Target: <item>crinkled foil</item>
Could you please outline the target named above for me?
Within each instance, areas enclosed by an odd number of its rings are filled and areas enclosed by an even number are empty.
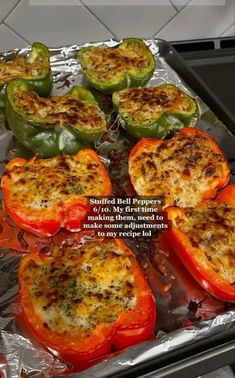
[[[23,253],[17,251],[13,248],[7,249],[3,247],[0,251],[0,324],[1,333],[0,346],[0,376],[15,378],[20,377],[47,377],[64,376],[74,371],[70,376],[81,378],[98,378],[111,377],[115,374],[126,372],[133,366],[139,366],[143,363],[163,356],[184,346],[194,344],[201,340],[218,335],[222,335],[225,330],[230,330],[234,327],[235,313],[230,305],[219,301],[211,297],[193,281],[185,269],[172,259],[161,247],[158,242],[151,240],[126,240],[127,244],[135,253],[146,274],[156,300],[157,316],[155,332],[157,339],[134,346],[121,353],[108,357],[101,362],[81,372],[69,369],[67,365],[56,358],[32,337],[25,328],[21,326],[21,311],[17,298],[18,291],[17,280],[17,272],[20,259]],[[152,86],[167,82],[173,83],[197,100],[201,116],[198,126],[209,133],[218,143],[230,165],[231,170],[234,174],[234,138],[230,132],[198,96],[183,81],[167,63],[159,48],[159,40],[146,40],[156,60],[156,68],[153,76],[148,85]],[[132,145],[127,136],[121,129],[119,119],[111,109],[105,109],[109,123],[109,130],[106,136],[95,146],[97,151],[106,165],[113,183],[114,195],[130,195],[126,165],[128,152]],[[54,82],[53,94],[62,94],[68,91],[70,87],[76,84],[86,85],[80,66],[76,59],[76,52],[81,46],[74,45],[66,47],[51,49],[51,60]],[[4,116],[0,114],[0,174],[4,169],[4,164],[6,160],[15,156],[30,157],[31,153],[20,146],[6,127]],[[25,56],[31,47],[0,54],[0,59],[8,58],[17,53]],[[28,246],[27,237],[20,231],[17,235],[18,241],[23,248]],[[118,42],[112,40],[94,44],[97,46],[113,46]],[[2,230],[0,225],[0,245],[4,245]],[[101,97],[101,102],[106,99]],[[231,181],[235,181],[233,175]],[[11,223],[9,227],[14,227]]]
[[[177,330],[169,334],[161,335],[158,341],[152,342],[146,342],[138,345],[109,360],[104,361],[81,373],[69,375],[70,377],[85,378],[102,378],[111,377],[121,372],[128,371],[128,367],[135,366],[141,367],[141,364],[154,358],[156,359],[165,354],[198,341],[210,336],[215,335],[230,328],[234,325],[235,320],[233,312],[230,312],[208,321],[202,321],[189,329],[181,330]]]

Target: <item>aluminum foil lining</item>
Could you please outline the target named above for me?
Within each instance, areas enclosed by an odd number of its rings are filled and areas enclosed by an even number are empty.
[[[2,376],[14,378],[21,377],[45,377],[66,376],[69,371],[66,364],[57,359],[35,340],[26,333],[19,325],[18,316],[21,312],[17,299],[18,288],[17,283],[17,270],[22,253],[18,252],[13,249],[1,249],[0,254],[0,327],[1,331],[0,348],[0,372]],[[162,317],[158,310],[165,306],[166,316],[164,322],[158,321],[156,327],[157,340],[145,342],[132,347],[117,355],[108,358],[86,370],[69,374],[71,377],[84,378],[92,377],[97,378],[111,377],[115,374],[126,372],[133,366],[140,366],[145,362],[158,358],[181,347],[194,344],[203,339],[222,334],[226,330],[232,330],[235,320],[235,311],[226,311],[229,307],[224,306],[222,312],[217,303],[213,306],[219,309],[219,315],[213,312],[210,317],[208,310],[202,321],[197,321],[202,317],[194,318],[195,322],[186,328],[179,327],[177,321],[187,319],[188,309],[185,304],[181,306],[177,303],[169,312],[169,303],[165,299],[158,297],[153,278],[152,287],[156,298],[157,308],[157,316]],[[153,86],[168,82],[173,83],[197,100],[201,116],[198,126],[209,133],[218,143],[230,165],[232,172],[234,172],[234,139],[231,133],[218,119],[207,106],[187,85],[167,63],[159,48],[159,40],[146,40],[156,60],[156,68],[153,76],[147,86]],[[79,47],[92,45],[99,46],[115,46],[118,42],[110,39],[109,41],[91,44],[77,45],[51,49],[51,62],[54,84],[53,94],[62,94],[68,91],[75,84],[87,85],[83,77],[80,65],[75,57]],[[4,122],[0,123],[0,173],[3,173],[5,160],[25,153],[15,143],[12,133],[4,127]],[[95,146],[98,152],[108,168],[110,163],[109,155],[106,151],[111,149],[109,137]],[[109,136],[118,135],[117,131],[120,126],[119,119],[110,117],[110,123]],[[10,58],[14,54],[26,55],[31,47],[27,47],[23,49],[0,54],[0,59]],[[155,268],[148,256],[139,259],[142,266],[146,261],[150,262],[151,268],[145,272],[151,284],[151,275]],[[114,141],[117,150],[123,147],[122,138],[117,137]],[[177,292],[176,296],[180,299],[181,291],[177,286],[172,293]],[[126,178],[125,168],[121,175]],[[178,319],[172,325],[174,317]],[[231,182],[235,181],[233,175]]]
[[[188,345],[195,343],[203,339],[217,334],[233,327],[235,323],[235,319],[234,312],[229,312],[225,314],[220,315],[213,319],[206,321],[202,321],[189,328],[182,330],[177,330],[169,334],[163,334],[160,336],[158,341],[152,342],[146,342],[136,346],[109,360],[104,361],[81,373],[69,375],[72,378],[98,378],[113,377],[111,376],[128,370],[128,367],[135,366],[141,367],[141,364],[154,358],[156,359],[165,354]]]

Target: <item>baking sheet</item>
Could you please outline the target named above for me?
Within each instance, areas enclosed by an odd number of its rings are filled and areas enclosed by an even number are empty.
[[[231,305],[218,301],[205,292],[192,278],[173,254],[165,250],[159,239],[124,240],[135,253],[147,277],[156,299],[157,317],[155,332],[157,339],[140,344],[107,359],[82,372],[76,373],[76,369],[68,366],[55,358],[31,336],[22,321],[21,311],[17,299],[17,270],[21,255],[32,249],[42,253],[48,253],[53,245],[65,241],[77,244],[77,237],[62,231],[54,238],[42,239],[16,228],[2,210],[0,225],[0,281],[0,327],[1,331],[0,350],[0,370],[8,377],[51,377],[65,375],[72,372],[78,377],[110,377],[115,373],[128,371],[128,367],[137,366],[182,347],[214,335],[221,335],[225,329],[233,329],[235,318],[235,312]],[[94,93],[107,116],[109,127],[108,131],[94,147],[106,165],[113,184],[113,194],[117,196],[134,195],[127,171],[127,159],[129,151],[135,142],[122,128],[116,113],[112,110],[109,96],[102,95]],[[163,53],[161,53],[158,40],[145,40],[154,55],[156,62],[156,68],[153,76],[147,86],[152,86],[167,82],[173,83],[197,100],[201,116],[198,126],[209,133],[218,143],[230,165],[233,174],[234,172],[234,155],[235,139],[229,131],[198,96],[193,92],[167,63]],[[78,84],[87,85],[83,77],[80,66],[75,57],[80,46],[74,45],[66,47],[51,49],[51,61],[54,84],[53,94],[62,94],[68,91],[71,86]],[[21,147],[8,129],[2,113],[0,117],[0,174],[4,169],[5,161],[16,156],[31,157],[32,153]],[[26,55],[30,47],[18,51],[0,54],[0,59],[11,56],[16,53]],[[112,40],[93,44],[97,46],[113,46],[118,42]],[[233,175],[230,182],[235,182]]]

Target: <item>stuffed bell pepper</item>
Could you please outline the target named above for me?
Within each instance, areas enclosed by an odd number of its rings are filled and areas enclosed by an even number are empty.
[[[18,55],[10,60],[0,60],[0,102],[1,106],[4,106],[4,100],[5,84],[10,80],[14,78],[22,78],[26,80],[31,90],[35,91],[41,96],[47,96],[50,94],[52,87],[52,78],[50,66],[49,55],[49,51],[47,47],[43,44],[38,42],[33,42],[31,51],[27,57],[25,57]]]
[[[162,198],[164,206],[176,205],[182,207],[195,206],[203,200],[212,198],[216,193],[217,188],[225,186],[229,179],[230,175],[230,171],[220,149],[211,137],[203,131],[198,129],[189,127],[181,129],[172,139],[166,140],[161,140],[149,138],[142,138],[133,148],[129,156],[129,172],[132,183],[138,195],[143,196],[156,196]]]
[[[164,84],[157,87],[135,88],[126,89],[113,94],[113,104],[120,116],[122,122],[128,133],[137,138],[147,137],[164,138],[169,134],[174,132],[183,127],[188,126],[194,126],[198,118],[198,107],[196,101],[187,95],[178,88],[171,84]]]
[[[106,47],[106,48],[91,46],[81,48],[78,53],[78,58],[85,76],[90,85],[105,93],[110,94],[128,87],[136,87],[143,86],[150,80],[155,68],[155,60],[149,48],[142,40],[135,38],[126,38],[119,44],[114,47]]]
[[[87,241],[77,249],[69,247],[53,251],[51,256],[31,254],[22,258],[19,270],[20,301],[26,321],[30,329],[37,339],[63,360],[76,364],[79,364],[102,357],[114,351],[118,351],[149,338],[153,335],[155,320],[155,305],[151,290],[134,255],[120,239],[98,239]]]
[[[37,156],[27,161],[21,158],[13,158],[6,166],[1,180],[3,199],[3,204],[7,212],[12,219],[19,227],[42,237],[48,237],[56,234],[61,227],[71,231],[76,231],[80,230],[81,222],[90,208],[88,204],[87,196],[106,196],[110,195],[112,190],[111,183],[105,168],[95,151],[89,148],[84,148],[75,155],[61,155],[48,159],[41,159]]]
[[[20,143],[29,149],[43,157],[49,157],[57,155],[61,152],[68,154],[73,154],[90,142],[97,140],[106,130],[106,121],[104,113],[100,109],[96,101],[91,92],[79,86],[75,86],[66,94],[62,96],[55,96],[48,98],[40,98],[36,92],[31,91],[30,87],[26,81],[22,79],[14,79],[9,81],[6,87],[6,112],[9,125],[13,133]]]
[[[171,228],[162,234],[163,237],[176,253],[191,274],[200,285],[212,295],[223,301],[235,302],[235,200],[235,185],[230,185],[221,192],[216,200],[203,202],[195,208],[189,207],[182,209],[183,208],[170,207],[166,209],[168,217],[172,224]]]

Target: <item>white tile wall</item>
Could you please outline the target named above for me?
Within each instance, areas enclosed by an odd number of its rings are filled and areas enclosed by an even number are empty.
[[[16,33],[9,29],[6,25],[2,24],[0,26],[0,51],[6,51],[17,48],[21,48],[28,45],[29,43],[27,42],[16,34]]]
[[[186,7],[185,7],[177,14],[175,18],[170,21],[160,32],[156,34],[157,37],[168,40],[173,41],[188,39],[211,37],[211,38],[221,36],[234,21],[234,0],[226,0],[224,5],[198,5],[198,0],[191,0]]]
[[[172,17],[176,15],[176,11],[169,1],[165,1],[166,6],[156,5],[117,5],[88,5],[92,2],[89,0],[83,0],[83,3],[87,5],[98,18],[120,39],[126,36],[133,36],[147,38],[151,37],[167,23]]]
[[[20,0],[1,0],[0,3],[0,21],[1,23],[4,19],[13,8],[19,1]]]
[[[50,46],[56,46],[76,43],[80,42],[104,40],[112,37],[111,33],[78,1],[73,5],[37,5],[37,3],[31,3],[27,0],[21,0],[20,2],[8,17],[6,18],[5,23],[25,38],[30,41],[38,40],[42,42],[46,43]]]
[[[234,15],[235,0],[102,0],[0,0],[0,51],[13,48],[19,47],[36,40],[42,41],[50,46],[58,46],[67,44],[89,42],[114,38],[122,38],[126,36],[134,36],[148,38],[155,36],[171,41],[224,36],[235,36]]]
[[[222,35],[224,37],[235,36],[235,23],[229,27]]]
[[[175,6],[178,11],[179,11],[191,1],[189,0],[170,0],[173,5]]]

